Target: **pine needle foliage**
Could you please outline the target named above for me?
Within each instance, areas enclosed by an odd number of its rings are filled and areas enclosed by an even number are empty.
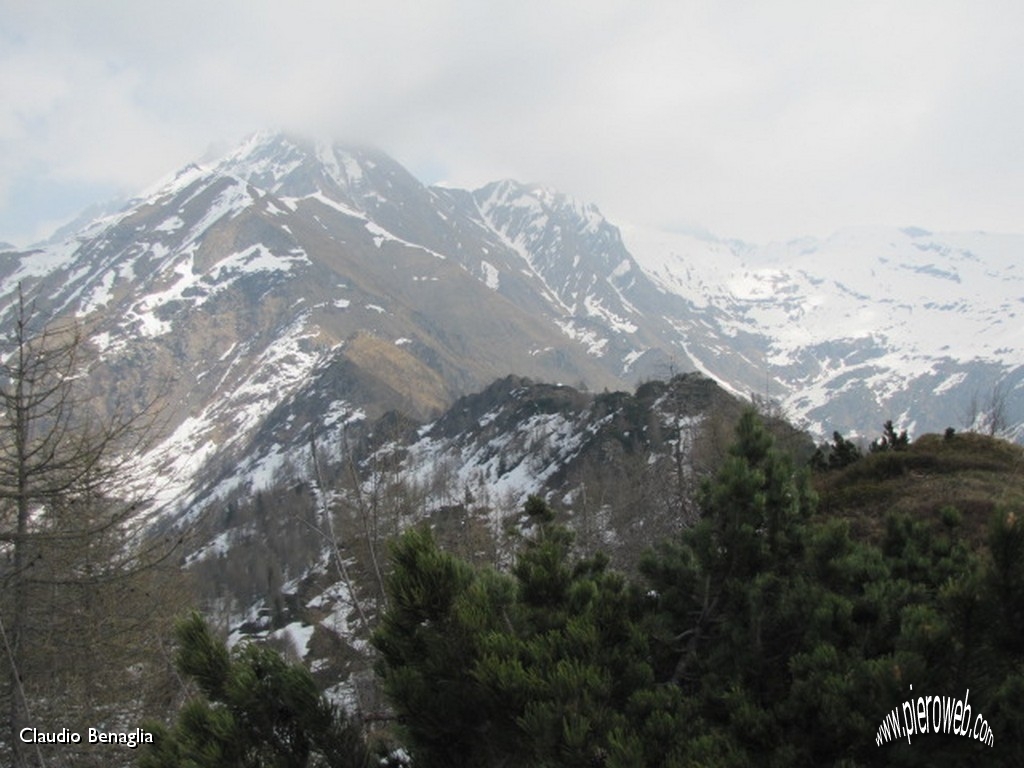
[[[1015,509],[998,509],[983,548],[964,535],[965,515],[949,504],[932,521],[898,509],[884,515],[878,532],[855,536],[853,520],[820,511],[809,473],[780,451],[753,411],[740,418],[734,443],[717,473],[701,490],[701,519],[645,555],[636,584],[610,569],[604,555],[574,556],[572,537],[542,500],[531,498],[525,507],[530,530],[509,574],[475,568],[441,551],[425,529],[407,532],[394,546],[389,609],[375,638],[381,674],[415,766],[614,766],[618,768],[704,766],[949,766],[978,763],[1001,766],[1024,765],[1024,606],[1024,531]],[[962,697],[968,689],[975,713],[983,713],[996,737],[996,747],[949,733],[879,745],[877,732],[885,716],[918,693]],[[915,475],[890,472],[881,464],[889,459],[922,467],[923,455],[894,434],[892,448],[837,467],[818,479],[855,494],[858,482],[900,484]]]
[[[229,651],[223,642],[215,638],[200,616],[194,613],[177,625],[178,648],[176,663],[180,673],[195,683],[198,694],[184,705],[172,730],[153,723],[154,743],[140,759],[139,768],[364,768],[369,764],[360,729],[322,695],[304,665],[287,662],[275,649],[249,642]]]

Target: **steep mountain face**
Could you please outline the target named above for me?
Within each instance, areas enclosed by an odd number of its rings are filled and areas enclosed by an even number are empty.
[[[185,505],[267,477],[306,445],[312,424],[328,443],[350,425],[396,410],[420,420],[437,417],[456,399],[510,374],[601,389],[621,389],[678,371],[702,370],[733,392],[772,398],[817,433],[869,431],[889,417],[913,432],[982,424],[989,402],[1002,401],[1006,431],[1021,433],[1020,388],[1024,382],[1023,277],[1017,266],[1024,236],[937,235],[917,230],[850,231],[823,241],[804,240],[763,248],[707,238],[616,228],[595,208],[548,189],[505,180],[472,191],[426,187],[382,152],[261,133],[213,165],[186,167],[123,208],[64,238],[25,252],[0,252],[0,319],[9,324],[20,284],[42,317],[73,316],[84,326],[95,352],[91,381],[110,407],[135,407],[156,398],[165,430],[141,466],[167,480],[161,500]]]
[[[679,354],[674,332],[663,316],[667,310],[686,315],[685,306],[666,301],[625,248],[618,229],[604,219],[594,205],[584,205],[564,195],[538,187],[529,187],[507,180],[490,184],[469,194],[446,191],[464,213],[492,233],[514,258],[497,266],[483,259],[480,264],[481,275],[498,290],[518,272],[531,275],[531,285],[507,287],[508,295],[518,301],[524,300],[522,289],[545,298],[545,314],[568,338],[578,342],[620,376],[665,375],[672,358]]]
[[[382,573],[390,539],[407,526],[428,524],[446,548],[480,564],[508,565],[526,524],[523,503],[531,493],[547,498],[572,526],[582,549],[606,551],[616,567],[633,571],[646,548],[683,530],[698,514],[695,502],[701,481],[722,461],[744,404],[701,373],[691,373],[641,385],[635,392],[588,392],[511,375],[457,401],[436,421],[423,426],[394,415],[351,421],[332,438],[333,415],[326,419],[315,449],[303,445],[278,446],[279,470],[254,497],[238,484],[222,483],[219,500],[198,523],[198,546],[189,557],[189,566],[240,634],[290,639],[329,685],[348,679],[342,694],[352,696],[352,677],[365,667],[367,634],[385,604]],[[784,422],[769,421],[776,438],[804,461],[814,448],[810,439]]]
[[[24,253],[2,254],[0,316],[10,319],[19,283],[43,315],[73,315],[86,326],[98,357],[93,380],[108,402],[136,406],[158,394],[162,420],[170,427],[148,464],[171,481],[164,499],[178,500],[200,490],[210,470],[239,463],[254,450],[248,444],[278,408],[289,408],[291,420],[278,421],[281,440],[300,433],[299,415],[318,420],[323,412],[375,416],[394,408],[420,418],[438,414],[456,397],[513,372],[544,380],[582,382],[595,387],[619,387],[633,375],[626,360],[609,360],[599,340],[619,332],[601,314],[584,314],[591,336],[575,341],[574,312],[556,302],[527,258],[487,225],[476,204],[468,207],[452,193],[427,189],[389,158],[373,151],[312,144],[282,136],[258,136],[212,167],[189,166],[112,217],[101,219],[65,242]]]

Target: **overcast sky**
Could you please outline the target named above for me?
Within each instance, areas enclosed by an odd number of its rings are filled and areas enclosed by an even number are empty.
[[[806,235],[825,236],[846,225],[915,225],[935,230],[1024,231],[1024,3],[923,1],[569,2],[270,0],[0,0],[0,239],[22,245],[43,236],[90,203],[139,190],[218,145],[226,147],[257,129],[276,128],[378,145],[426,182],[473,186],[504,176],[551,185],[597,205],[614,221],[678,228],[696,227],[757,243]]]

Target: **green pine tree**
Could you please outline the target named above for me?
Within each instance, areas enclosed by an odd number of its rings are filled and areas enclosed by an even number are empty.
[[[365,768],[369,763],[360,730],[318,691],[310,674],[301,664],[288,663],[273,648],[246,642],[230,652],[222,641],[216,640],[200,616],[194,613],[177,626],[178,651],[176,661],[180,673],[195,682],[199,694],[184,705],[172,729],[154,723],[155,742],[140,759],[139,768]]]
[[[390,603],[372,640],[380,655],[378,672],[417,768],[467,768],[492,764],[494,756],[506,748],[501,733],[508,728],[508,718],[501,718],[500,711],[507,703],[490,701],[472,672],[482,655],[485,637],[502,630],[513,595],[512,580],[491,571],[476,572],[466,563],[439,550],[429,530],[418,528],[406,531],[392,546],[392,569],[386,583]]]
[[[650,714],[650,702],[641,695],[652,691],[654,680],[647,639],[641,623],[643,599],[621,576],[609,570],[605,556],[577,559],[572,554],[572,536],[542,500],[531,497],[525,508],[531,528],[510,576],[476,569],[438,550],[431,536],[423,530],[408,531],[394,547],[392,576],[389,581],[390,608],[374,641],[381,654],[381,674],[416,766],[525,766],[666,765],[667,744],[648,750],[638,731]]]

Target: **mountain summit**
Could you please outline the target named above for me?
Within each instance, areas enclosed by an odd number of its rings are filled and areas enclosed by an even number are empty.
[[[182,502],[206,492],[227,467],[246,466],[251,475],[272,471],[283,444],[301,439],[312,423],[328,429],[395,410],[423,420],[437,416],[456,400],[510,374],[601,389],[625,388],[678,371],[703,370],[734,392],[772,397],[820,433],[870,428],[888,418],[920,431],[944,428],[995,389],[1015,397],[1024,378],[1023,277],[1017,268],[1024,238],[1014,235],[936,235],[915,230],[847,231],[825,241],[801,241],[760,249],[736,243],[616,227],[595,207],[544,187],[503,180],[472,190],[426,187],[382,151],[259,133],[214,163],[189,165],[115,213],[94,221],[61,241],[30,251],[0,253],[0,317],[10,320],[19,284],[45,315],[78,317],[95,351],[92,380],[111,405],[139,404],[159,393],[167,430],[147,461],[153,469],[173,479],[165,500]]]

